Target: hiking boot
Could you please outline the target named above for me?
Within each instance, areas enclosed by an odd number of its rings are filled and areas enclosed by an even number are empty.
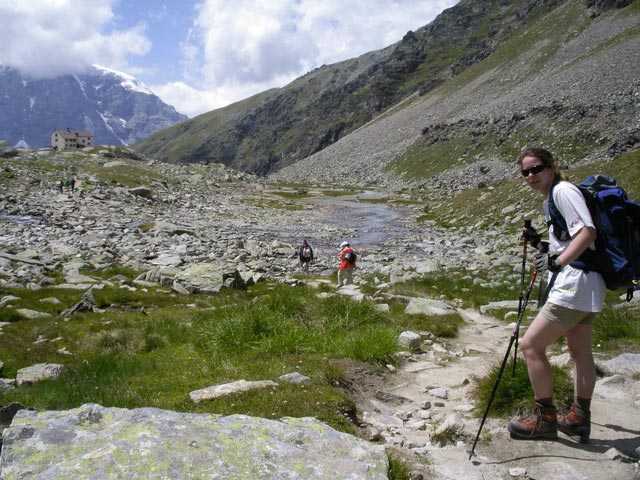
[[[510,421],[508,428],[512,438],[531,439],[556,439],[558,426],[556,416],[556,411],[555,407],[546,407],[536,401],[534,407],[533,413],[524,417]]]
[[[579,442],[585,444],[589,442],[590,430],[590,415],[588,412],[585,417],[578,415],[575,410],[575,405],[573,402],[570,409],[566,414],[559,414],[557,418],[558,430],[559,430],[567,435],[574,437],[579,437]]]

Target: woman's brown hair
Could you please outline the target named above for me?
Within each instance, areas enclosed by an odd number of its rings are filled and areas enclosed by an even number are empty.
[[[518,158],[518,165],[522,166],[523,159],[528,156],[537,158],[546,166],[553,169],[555,180],[557,182],[562,180],[567,181],[569,180],[566,174],[558,169],[553,156],[552,153],[545,149],[537,147],[528,147],[523,150]]]

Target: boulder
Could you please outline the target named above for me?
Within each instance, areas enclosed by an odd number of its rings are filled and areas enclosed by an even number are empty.
[[[151,190],[147,187],[135,187],[137,188],[133,188],[129,189],[129,193],[133,195],[143,197],[141,198],[151,199],[153,198],[153,194]]]
[[[413,350],[418,350],[421,344],[422,340],[420,335],[414,332],[410,331],[404,331],[399,335],[398,339],[398,343],[401,345],[406,346]]]
[[[16,377],[16,385],[19,387],[26,384],[26,385],[36,383],[40,381],[57,378],[61,373],[64,367],[60,364],[44,363],[40,363],[18,370]]]
[[[640,354],[629,353],[625,353],[611,359],[604,361],[596,361],[597,365],[604,373],[608,375],[621,374],[629,376],[638,375],[640,374]]]
[[[110,479],[115,478],[139,479],[194,478],[227,479],[312,480],[322,479],[387,480],[388,462],[384,447],[335,430],[314,418],[284,418],[272,420],[241,415],[229,415],[181,413],[153,408],[127,409],[107,408],[94,404],[86,404],[74,410],[41,412],[19,410],[4,433],[0,473],[0,478],[36,478],[43,480],[74,478]]]
[[[191,392],[189,395],[194,403],[198,403],[203,400],[213,399],[237,393],[244,392],[251,390],[272,387],[278,387],[277,383],[270,380],[258,381],[254,381],[238,380],[238,381],[216,385]]]
[[[227,265],[223,262],[208,262],[194,265],[187,268],[174,277],[174,281],[181,285],[187,290],[192,293],[218,293],[224,286],[224,280],[223,276]]]
[[[405,309],[405,313],[410,314],[440,315],[444,315],[454,313],[457,311],[447,303],[442,301],[424,298],[411,298]]]

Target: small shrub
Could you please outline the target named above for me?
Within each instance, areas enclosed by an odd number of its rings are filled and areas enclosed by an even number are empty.
[[[398,455],[390,454],[388,455],[389,462],[389,472],[388,476],[389,480],[407,480],[411,479],[411,467],[401,460]]]
[[[397,361],[394,355],[398,349],[398,345],[397,341],[398,333],[397,329],[386,325],[369,325],[352,332],[345,338],[346,344],[345,349],[352,352],[352,358],[370,363],[396,364]]]
[[[142,349],[143,352],[148,353],[162,348],[168,345],[168,340],[163,336],[158,333],[150,333],[144,337],[144,343]]]
[[[498,417],[508,417],[518,415],[531,410],[533,403],[533,391],[529,380],[525,362],[518,360],[516,364],[515,375],[513,375],[511,359],[505,367],[493,400],[489,416]],[[476,401],[476,415],[483,416],[500,369],[500,364],[495,364],[486,376],[473,378],[476,384],[471,393],[472,398]],[[560,406],[569,402],[573,396],[573,385],[571,377],[567,371],[553,365],[554,395],[556,405]]]
[[[431,436],[431,442],[436,445],[443,447],[449,445],[455,445],[460,435],[458,429],[452,425],[442,430],[434,432]]]
[[[3,322],[18,322],[24,319],[23,315],[16,311],[11,309],[4,308],[0,308],[0,316]]]
[[[490,281],[494,278],[500,278],[504,276],[504,272],[498,270],[486,272],[483,278],[476,275],[469,275],[468,272],[447,270],[442,272],[432,272],[425,276],[409,280],[405,282],[394,284],[391,292],[401,295],[412,296],[424,296],[432,298],[442,298],[446,300],[458,302],[464,307],[475,307],[494,301],[514,299],[514,293],[509,285],[495,285]]]
[[[126,351],[133,353],[144,350],[143,349],[144,342],[138,333],[132,330],[129,329],[125,330],[115,330],[103,332],[96,337],[96,345],[101,349],[105,351],[112,352]]]
[[[346,379],[344,368],[342,363],[338,361],[328,361],[325,370],[324,374],[326,382],[330,385],[334,386],[338,386],[345,385],[348,383]]]

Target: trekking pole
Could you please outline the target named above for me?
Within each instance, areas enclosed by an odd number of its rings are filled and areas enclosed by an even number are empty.
[[[524,282],[526,265],[527,247],[527,239],[523,237],[522,263],[521,270],[520,291],[519,296],[518,313],[520,314],[522,307],[523,300],[524,294]],[[515,338],[513,363],[512,370],[512,376],[515,377],[516,361],[518,347],[519,329],[519,323],[516,326]],[[525,229],[531,228],[531,219],[525,218],[523,221]]]
[[[469,461],[475,454],[475,448],[481,433],[483,427],[491,407],[502,375],[510,355],[510,352],[513,345],[517,340],[520,324],[525,312],[528,301],[536,280],[537,274],[537,269],[534,268],[524,297],[521,303],[518,314],[516,325],[511,336],[510,341],[495,382],[476,436],[471,450],[469,452]],[[515,364],[515,355],[514,357],[514,366]]]
[[[538,289],[538,298],[537,309],[539,310],[543,305],[545,286],[544,278],[541,276]]]

